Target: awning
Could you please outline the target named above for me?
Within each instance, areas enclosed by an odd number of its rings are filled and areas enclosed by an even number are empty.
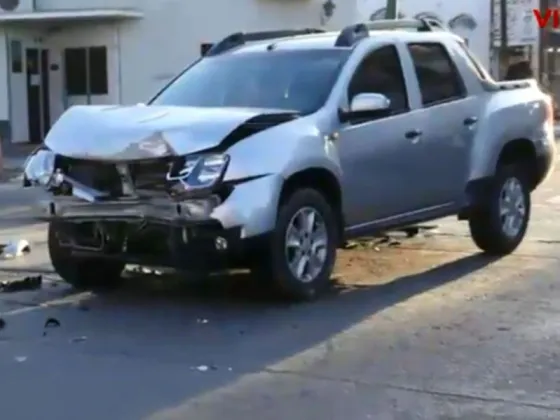
[[[136,10],[130,9],[83,9],[79,10],[42,11],[28,12],[11,12],[0,14],[0,24],[7,23],[60,23],[82,21],[110,21],[130,19],[138,19],[143,17],[142,13]]]

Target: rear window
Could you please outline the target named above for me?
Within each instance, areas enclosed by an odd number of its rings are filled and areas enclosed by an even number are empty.
[[[468,64],[470,65],[472,69],[478,76],[482,80],[492,80],[492,78],[488,72],[484,68],[480,62],[464,42],[457,42],[464,53]]]

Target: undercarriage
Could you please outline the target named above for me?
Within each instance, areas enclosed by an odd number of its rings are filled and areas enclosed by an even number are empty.
[[[175,162],[169,159],[153,159],[148,161],[116,164],[63,158],[59,158],[58,166],[63,170],[58,174],[61,178],[37,203],[36,214],[39,219],[50,223],[55,233],[55,239],[59,246],[71,252],[71,256],[110,259],[132,264],[167,266],[179,269],[212,269],[230,266],[240,259],[243,253],[240,228],[224,228],[220,222],[212,218],[213,211],[222,204],[229,192],[222,190],[212,190],[197,195],[179,196],[179,181],[171,182],[165,176]]]
[[[240,265],[244,255],[239,233],[239,229],[224,229],[216,223],[207,223],[182,227],[170,225],[141,222],[142,223],[95,221],[97,222],[51,222],[60,247],[65,248],[75,257],[89,257],[118,260],[128,264],[168,267],[179,269],[212,271]]]

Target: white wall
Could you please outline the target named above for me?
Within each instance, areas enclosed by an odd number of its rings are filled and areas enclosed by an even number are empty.
[[[44,43],[50,49],[50,64],[58,64],[60,69],[50,74],[50,93],[51,119],[53,123],[61,114],[64,109],[72,105],[81,104],[107,104],[119,102],[119,67],[117,28],[117,24],[113,23],[97,24],[88,24],[82,23],[78,25],[62,27],[59,31],[49,33],[44,35]],[[64,86],[63,59],[63,52],[65,48],[105,46],[107,50],[108,80],[108,95],[94,95],[90,97],[82,96],[71,96],[65,97],[63,93]]]
[[[463,13],[471,15],[476,21],[477,27],[473,30],[463,28],[457,31],[458,35],[469,38],[469,46],[487,68],[490,63],[490,56],[491,2],[488,0],[474,0],[468,1],[446,0],[399,0],[399,10],[407,17],[412,17],[423,12],[431,12],[436,14],[446,23],[451,19]],[[376,11],[386,6],[386,0],[356,0],[358,3],[358,10],[361,20],[366,20]]]
[[[136,0],[36,0],[36,10],[43,11],[66,10],[70,9],[74,10],[81,9],[110,8],[136,8],[139,2]]]
[[[28,122],[27,111],[28,107],[27,94],[27,81],[26,77],[27,65],[25,58],[25,48],[37,48],[41,47],[40,31],[22,28],[8,28],[6,34],[8,40],[17,40],[21,42],[22,46],[22,71],[18,74],[11,73],[11,61],[7,62],[5,67],[3,66],[9,74],[9,90],[5,91],[9,93],[9,104],[11,123],[11,141],[14,143],[22,143],[28,141]]]
[[[120,25],[119,33],[121,56],[121,98],[124,103],[130,104],[144,101],[150,98],[176,74],[199,56],[200,42],[214,42],[231,33],[238,31],[307,27],[319,27],[323,0],[210,0],[196,2],[196,7],[184,0],[136,0],[138,8],[144,11],[145,18],[137,22],[127,22]],[[355,20],[355,4],[348,0],[340,1],[333,18],[329,25],[338,27]]]

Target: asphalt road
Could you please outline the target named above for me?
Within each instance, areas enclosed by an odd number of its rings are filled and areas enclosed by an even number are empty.
[[[0,262],[0,281],[11,281],[36,272],[45,275],[42,290],[0,294],[0,312],[7,325],[0,332],[0,418],[8,420],[129,420],[151,419],[242,420],[331,419],[336,420],[483,419],[560,419],[560,282],[558,278],[560,251],[560,172],[534,195],[533,219],[528,237],[516,254],[496,261],[478,255],[468,236],[465,224],[443,219],[434,235],[392,244],[369,244],[341,253],[337,271],[338,284],[332,294],[313,304],[289,305],[269,299],[247,286],[244,278],[216,279],[203,286],[188,286],[176,280],[136,276],[122,291],[105,297],[77,293],[61,284],[49,265],[45,250],[45,227],[28,221],[24,207],[31,197],[16,184],[1,184],[0,242],[21,237],[32,242],[32,253],[22,259]],[[44,329],[48,317],[56,318],[61,326]]]

